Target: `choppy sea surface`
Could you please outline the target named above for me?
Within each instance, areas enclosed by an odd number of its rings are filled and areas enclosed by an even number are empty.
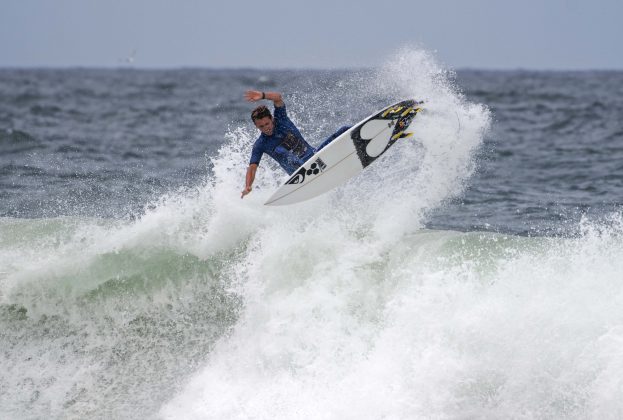
[[[86,418],[243,419],[613,418],[623,416],[623,72],[449,71],[425,51],[405,50],[375,69],[338,71],[74,69],[0,69],[0,417],[10,419]],[[356,178],[333,192],[295,206],[269,207],[261,205],[286,177],[277,165],[263,158],[252,194],[240,200],[250,148],[258,133],[248,117],[253,106],[241,99],[245,89],[282,91],[291,117],[311,144],[317,144],[343,124],[352,124],[392,102],[409,98],[424,100],[425,108],[412,123],[413,138],[402,140]]]

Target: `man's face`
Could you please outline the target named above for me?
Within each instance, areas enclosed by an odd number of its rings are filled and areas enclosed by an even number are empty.
[[[255,120],[255,124],[258,129],[263,133],[268,136],[272,135],[274,127],[273,118],[268,116],[263,118]]]

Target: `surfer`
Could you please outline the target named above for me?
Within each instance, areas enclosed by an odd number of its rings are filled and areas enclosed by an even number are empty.
[[[249,165],[247,170],[245,187],[242,192],[241,198],[251,192],[257,168],[264,153],[276,160],[287,173],[291,174],[308,160],[313,155],[351,127],[343,126],[337,131],[315,148],[307,143],[296,126],[288,117],[285,104],[280,93],[249,90],[243,95],[247,101],[254,102],[265,99],[274,102],[274,118],[267,106],[261,105],[254,109],[251,114],[252,120],[261,133],[253,146]]]

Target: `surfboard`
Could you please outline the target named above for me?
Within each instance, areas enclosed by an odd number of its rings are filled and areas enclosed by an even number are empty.
[[[264,205],[288,205],[311,199],[342,184],[359,173],[382,155],[397,141],[411,136],[412,132],[407,131],[417,113],[421,111],[421,102],[413,100],[405,100],[389,106],[373,114],[353,126],[315,154],[293,173],[277,191],[266,201]]]

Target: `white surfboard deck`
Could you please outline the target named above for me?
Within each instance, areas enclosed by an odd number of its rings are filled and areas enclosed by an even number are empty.
[[[313,156],[291,175],[285,183],[266,201],[265,205],[284,205],[293,204],[313,198],[342,184],[360,172],[390,148],[398,139],[409,137],[412,133],[408,131],[414,117],[421,109],[421,103],[414,100],[406,100],[384,108],[358,123],[334,140]]]

